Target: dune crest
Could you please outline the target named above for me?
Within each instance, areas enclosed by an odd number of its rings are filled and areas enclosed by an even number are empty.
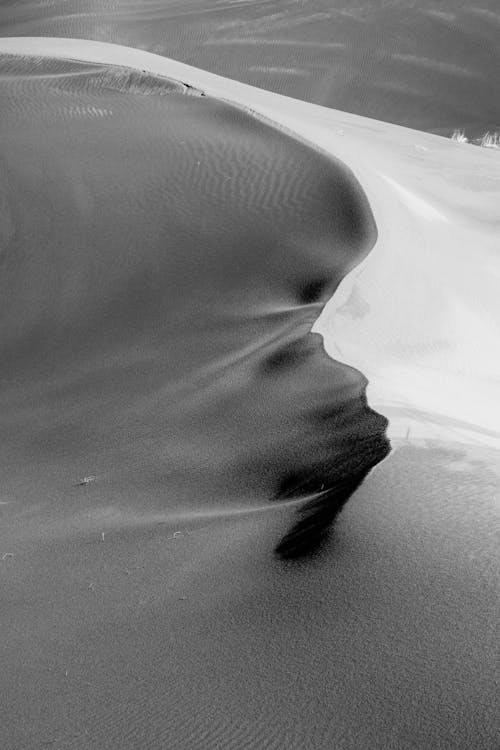
[[[358,485],[374,465],[387,455],[386,421],[365,402],[366,379],[360,372],[328,359],[319,336],[309,331],[340,280],[367,255],[377,236],[369,203],[355,178],[341,161],[248,110],[210,96],[191,95],[200,88],[161,77],[143,67],[140,72],[98,62],[45,58],[39,48],[36,57],[4,57],[1,83],[7,152],[5,190],[9,221],[17,230],[7,242],[2,301],[4,372],[13,379],[6,442],[42,460],[97,461],[96,472],[127,484],[127,496],[149,487],[150,501],[170,510],[253,503],[302,496],[315,498],[311,509],[328,503],[330,521],[349,497],[346,487]],[[37,396],[38,422],[26,433],[24,400]],[[307,526],[311,540],[328,528],[327,515],[318,514],[321,522]],[[100,444],[100,459],[93,458],[92,443]],[[20,374],[27,383],[19,390]]]
[[[368,378],[370,403],[391,416],[389,435],[394,439],[406,436],[409,429],[417,438],[447,438],[500,446],[496,412],[490,407],[498,395],[500,363],[494,342],[500,330],[496,299],[496,275],[489,270],[499,265],[496,255],[497,203],[500,181],[497,154],[457,148],[458,144],[436,136],[297,101],[223,78],[150,53],[111,44],[67,39],[33,38],[2,38],[0,51],[79,59],[95,63],[133,67],[183,83],[260,115],[348,165],[363,187],[375,216],[380,235],[374,252],[345,278],[315,328],[325,336],[325,346],[332,356],[360,369]],[[345,303],[353,293],[370,308],[370,316],[350,316]],[[385,278],[400,279],[411,276],[411,295],[406,294],[410,284],[391,284],[391,305],[384,291]],[[468,271],[472,245],[478,258],[472,280]],[[445,274],[451,291],[443,296],[436,292]],[[426,315],[414,315],[413,310],[426,310]],[[404,347],[397,346],[404,330]],[[441,372],[440,380],[433,377],[437,367]],[[422,194],[421,182],[425,181],[426,194]]]

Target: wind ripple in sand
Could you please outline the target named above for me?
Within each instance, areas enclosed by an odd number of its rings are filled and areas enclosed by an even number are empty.
[[[308,513],[278,550],[295,554],[317,544],[334,516],[371,467],[387,454],[386,421],[366,404],[366,380],[359,372],[330,360],[311,327],[343,276],[367,254],[377,235],[370,207],[358,183],[344,165],[260,118],[210,97],[191,96],[191,87],[137,71],[58,60],[4,56],[0,83],[5,150],[3,193],[7,225],[12,227],[3,252],[2,341],[6,413],[3,427],[6,453],[24,457],[23,471],[51,463],[97,465],[96,473],[123,490],[122,504],[138,504],[134,493],[148,493],[147,504],[177,513],[224,503],[243,508],[273,498],[301,497],[312,500]]]

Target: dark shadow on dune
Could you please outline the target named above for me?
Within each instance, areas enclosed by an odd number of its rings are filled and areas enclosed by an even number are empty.
[[[369,472],[365,472],[360,475],[354,475],[338,481],[335,486],[322,491],[312,499],[307,501],[297,514],[299,518],[296,522],[280,541],[275,550],[276,554],[284,559],[294,559],[303,557],[319,551],[326,539],[332,525],[345,504],[353,493],[360,485]],[[294,476],[286,477],[283,484],[286,488],[291,479],[293,485],[298,479],[297,487],[301,494],[306,488],[300,483],[301,478]]]
[[[83,63],[6,57],[0,61],[0,101],[3,139],[0,196],[2,239],[0,312],[4,326],[1,341],[4,415],[0,433],[9,479],[43,474],[50,465],[54,476],[74,471],[107,477],[108,487],[120,487],[118,503],[171,510],[259,504],[268,499],[305,498],[298,520],[275,549],[282,558],[307,554],[319,545],[342,506],[373,466],[388,454],[387,420],[368,407],[365,376],[326,356],[321,337],[310,329],[344,276],[366,256],[376,240],[376,225],[362,188],[344,164],[246,112],[151,75]]]

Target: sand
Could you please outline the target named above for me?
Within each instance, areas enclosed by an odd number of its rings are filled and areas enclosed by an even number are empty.
[[[492,748],[499,731],[495,702],[498,614],[498,362],[493,347],[499,332],[496,237],[500,163],[495,153],[264,92],[143,51],[77,39],[1,39],[2,217],[2,527],[0,539],[4,656],[2,745],[8,748],[423,748]],[[296,522],[300,491],[315,492],[363,475],[376,465],[344,509],[322,554],[285,561],[272,552]]]
[[[464,128],[471,139],[500,128],[500,89],[496,72],[500,66],[499,34],[500,12],[497,0],[355,0],[279,0],[126,0],[110,4],[94,0],[53,0],[46,2],[11,0],[0,7],[0,35],[5,36],[39,36],[81,38],[124,45],[156,53],[273,92],[376,119],[449,136],[457,128]]]

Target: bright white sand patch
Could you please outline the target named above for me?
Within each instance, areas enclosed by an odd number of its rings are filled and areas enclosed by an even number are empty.
[[[116,45],[71,39],[31,38],[5,38],[0,41],[0,52],[76,59],[131,67],[176,79],[269,118],[344,161],[356,175],[369,198],[379,231],[379,241],[366,260],[346,277],[315,327],[325,336],[325,346],[332,356],[360,369],[370,380],[368,395],[371,406],[390,417],[389,437],[414,436],[478,442],[500,447],[500,327],[498,229],[498,208],[500,196],[500,164],[489,153],[474,149],[457,150],[456,145],[443,138],[298,101],[232,81],[153,54]]]

